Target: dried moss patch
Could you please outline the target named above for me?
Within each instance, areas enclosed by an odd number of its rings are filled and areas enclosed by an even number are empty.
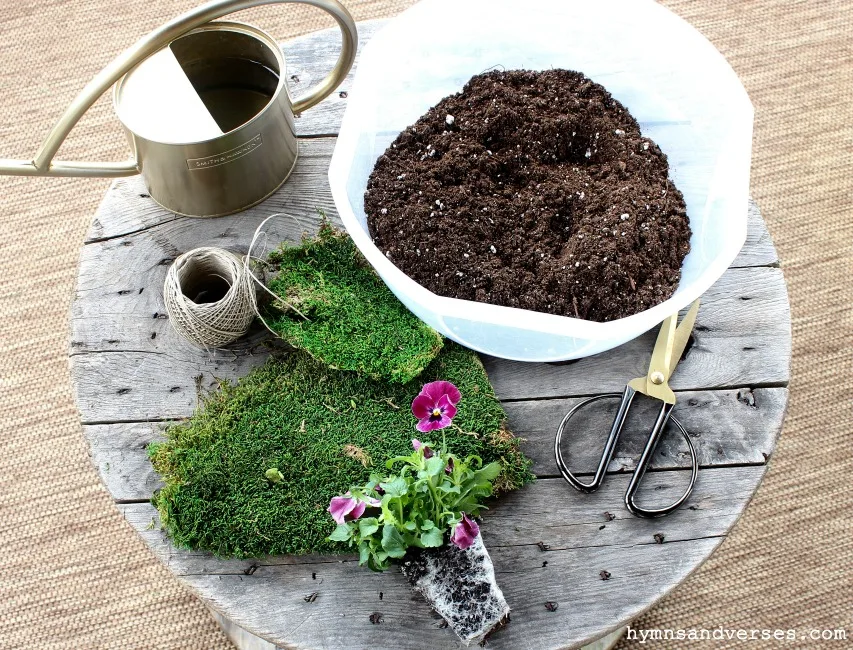
[[[293,310],[279,303],[268,308],[265,317],[270,327],[287,342],[334,368],[356,371],[374,378],[385,378],[402,383],[412,380],[435,358],[442,346],[443,338],[405,308],[370,267],[349,237],[324,223],[316,239],[305,239],[301,246],[283,248],[270,254],[269,260],[278,274],[267,286]]]
[[[331,497],[367,480],[372,471],[384,471],[385,459],[410,453],[413,436],[440,444],[444,433],[448,448],[458,455],[479,454],[485,462],[500,461],[503,470],[495,485],[501,491],[516,489],[531,479],[530,462],[518,449],[518,440],[507,434],[504,425],[505,415],[475,354],[450,342],[417,380],[404,384],[372,379],[350,372],[332,370],[301,350],[271,360],[234,385],[227,385],[207,398],[190,421],[168,428],[166,442],[152,445],[149,452],[155,469],[162,475],[166,485],[152,499],[170,536],[178,546],[209,550],[220,556],[250,557],[270,554],[341,553],[341,545],[324,541],[336,526],[326,510]],[[458,386],[463,394],[452,426],[431,436],[417,435],[409,405],[425,381],[448,379]],[[266,473],[273,467],[282,472],[275,482]]]

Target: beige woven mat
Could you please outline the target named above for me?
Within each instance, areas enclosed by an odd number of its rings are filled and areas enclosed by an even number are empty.
[[[744,82],[757,109],[752,187],[780,252],[793,306],[794,352],[791,403],[785,430],[764,484],[733,535],[702,569],[637,623],[636,627],[816,628],[845,626],[853,639],[853,536],[851,379],[853,202],[853,6],[848,0],[796,1],[790,0],[667,0],[667,4],[703,31],[728,58]],[[102,180],[4,179],[0,179],[0,368],[0,648],[225,648],[229,645],[201,606],[154,558],[114,508],[89,461],[78,425],[66,367],[68,311],[74,285],[78,252],[85,228],[108,183]],[[192,5],[192,0],[30,0],[0,4],[0,156],[31,156],[39,139],[84,83],[118,52],[159,23]],[[73,134],[62,154],[95,158],[125,157],[126,148],[105,101]],[[242,16],[284,38],[328,26],[316,10],[281,8],[247,12]],[[394,15],[411,1],[347,0],[357,19]]]

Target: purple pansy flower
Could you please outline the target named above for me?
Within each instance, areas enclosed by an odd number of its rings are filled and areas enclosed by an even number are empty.
[[[450,538],[450,541],[462,550],[469,548],[479,534],[479,527],[475,521],[471,519],[464,513],[462,513],[462,519],[454,528]]]
[[[412,445],[415,451],[420,450],[423,446],[423,455],[425,459],[429,459],[433,456],[433,452],[430,447],[426,445],[417,439],[412,439]]]
[[[364,512],[367,506],[376,507],[380,506],[380,501],[369,497],[364,497],[361,500],[351,496],[351,492],[349,490],[345,495],[333,497],[327,510],[338,524],[343,524],[348,520],[350,521],[358,519]]]
[[[450,425],[457,412],[456,405],[461,398],[461,392],[450,382],[441,380],[425,384],[420,393],[412,402],[412,412],[418,420],[417,430],[423,432],[441,429]]]

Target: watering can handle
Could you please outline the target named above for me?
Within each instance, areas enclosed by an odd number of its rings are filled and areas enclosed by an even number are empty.
[[[173,19],[141,39],[113,60],[84,87],[47,136],[33,160],[0,159],[0,175],[84,177],[119,177],[140,173],[139,161],[135,159],[119,162],[53,161],[55,154],[78,121],[98,98],[134,67],[184,34],[211,21],[231,13],[256,6],[289,2],[315,6],[331,14],[339,25],[343,38],[341,53],[332,72],[305,96],[293,103],[293,111],[298,114],[320,102],[340,84],[349,72],[355,57],[357,45],[357,29],[352,16],[338,0],[213,0]]]

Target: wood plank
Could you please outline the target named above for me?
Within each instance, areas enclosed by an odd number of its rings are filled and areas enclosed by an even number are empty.
[[[153,422],[141,422],[104,425],[91,425],[82,427],[88,446],[88,453],[111,497],[118,502],[129,501],[141,501],[149,499],[155,490],[161,488],[163,484],[159,476],[154,470],[148,458],[147,447],[153,441],[163,439],[162,432],[165,424]]]
[[[622,499],[630,477],[624,473],[609,476],[600,490],[592,494],[580,494],[558,478],[543,478],[490,504],[483,517],[483,534],[490,550],[500,547],[536,546],[541,542],[553,551],[602,546],[625,546],[657,543],[653,535],[661,534],[670,542],[724,534],[739,515],[765,470],[765,465],[702,470],[693,495],[685,506],[666,518],[656,519],[635,518],[625,510]],[[255,575],[274,575],[285,567],[296,565],[317,565],[355,561],[356,555],[333,555],[276,556],[244,559],[219,559],[207,552],[175,549],[159,526],[159,516],[149,502],[122,504],[118,506],[135,528],[140,529],[156,554],[167,558],[169,567],[178,575],[202,574],[243,575],[256,566]],[[688,472],[671,470],[648,473],[640,498],[652,507],[665,505],[675,500],[683,491],[689,477]]]
[[[631,517],[619,506],[628,478],[622,475],[611,476],[599,492],[592,495],[577,494],[560,479],[544,479],[498,502],[484,517],[482,532],[495,564],[498,581],[513,610],[513,623],[490,640],[489,647],[516,647],[535,629],[538,647],[557,647],[584,642],[602,633],[602,611],[608,612],[608,624],[615,626],[637,614],[644,604],[660,597],[696,567],[719,542],[741,512],[764,472],[764,467],[740,467],[703,471],[694,500],[666,519],[646,520]],[[396,570],[376,575],[359,568],[352,555],[306,558],[276,557],[253,560],[219,560],[207,554],[174,549],[159,528],[156,511],[147,503],[119,506],[130,524],[143,536],[160,559],[214,607],[237,624],[267,638],[299,647],[353,647],[353,638],[359,647],[459,647],[451,631],[441,628],[426,604],[412,595],[406,582]],[[678,494],[686,472],[672,471],[649,474],[650,504],[663,504]],[[383,613],[384,624],[372,625],[367,618],[374,610]],[[561,605],[555,613],[543,608],[547,600]],[[316,601],[306,604],[303,596],[318,591]],[[612,575],[606,582],[598,574],[604,569]],[[269,616],[270,603],[275,603],[276,616]],[[617,517],[609,522],[604,512],[612,512]],[[663,543],[657,543],[653,535],[663,534]],[[541,551],[538,541],[551,547]]]
[[[791,358],[790,312],[784,280],[780,269],[759,267],[750,269],[730,269],[703,296],[693,335],[693,342],[669,383],[676,390],[754,386],[782,386],[788,384]],[[496,392],[501,399],[522,399],[570,396],[622,391],[626,379],[646,374],[657,333],[654,329],[614,350],[568,363],[558,364],[530,364],[486,357],[484,363]]]
[[[675,414],[690,432],[703,468],[764,463],[771,454],[782,423],[787,397],[787,388],[754,389],[753,391],[704,391],[679,393]],[[139,422],[83,426],[83,430],[89,445],[90,455],[112,497],[117,501],[146,500],[162,484],[147,458],[147,445],[152,441],[161,439],[165,423]],[[555,429],[564,414],[577,403],[578,399],[513,402],[505,404],[510,429],[526,440],[521,444],[525,454],[533,460],[533,472],[542,477],[558,475],[553,452]],[[604,438],[608,431],[617,400],[613,400],[610,405],[579,412],[575,427],[565,436],[564,457],[577,474],[592,473],[597,465]],[[649,401],[638,400],[623,433],[619,446],[609,468],[610,472],[632,471],[646,440],[655,405]],[[689,457],[679,435],[671,430],[661,441],[652,462],[651,469],[689,468]]]
[[[218,219],[198,219],[178,218],[127,236],[92,242],[82,249],[75,300],[72,306],[71,352],[115,350],[168,351],[185,347],[186,343],[167,325],[162,296],[162,284],[172,260],[182,252],[202,245],[219,246],[244,254],[255,230],[268,215],[284,211],[290,216],[271,220],[265,228],[270,248],[282,241],[297,241],[304,232],[315,232],[319,219],[318,210],[323,209],[334,223],[340,225],[326,185],[316,182],[318,160],[330,155],[332,143],[328,139],[312,140],[292,179],[278,195],[263,204],[237,216]],[[140,198],[124,186],[115,186],[101,207],[129,223],[138,212],[133,207],[138,201],[151,203],[151,198]],[[780,272],[774,280],[775,298],[786,293]],[[254,346],[256,340],[237,342],[236,349]],[[757,260],[763,254],[757,251],[750,259]],[[774,307],[783,307],[777,300]],[[722,328],[722,322],[713,327]]]
[[[624,508],[623,497],[629,478],[627,474],[609,474],[601,489],[591,495],[577,492],[560,478],[544,478],[491,502],[483,517],[483,534],[490,550],[503,546],[536,546],[541,542],[553,551],[588,547],[654,544],[656,534],[663,534],[666,541],[684,541],[700,537],[724,535],[739,516],[767,467],[763,465],[706,469],[701,471],[693,494],[685,506],[665,518],[647,519],[634,517]],[[242,559],[221,559],[201,551],[176,550],[160,528],[156,510],[147,502],[119,504],[120,508],[137,528],[153,528],[158,534],[145,535],[156,554],[168,556],[169,568],[179,575],[207,573],[242,575],[256,564],[261,575],[272,575],[282,566],[347,562],[355,560],[355,555],[331,556],[305,555]],[[689,471],[665,470],[647,474],[642,485],[640,501],[652,507],[663,506],[675,501],[683,492],[689,480]]]
[[[289,216],[271,220],[265,227],[269,248],[283,241],[296,241],[306,232],[314,232],[319,222],[318,210],[322,208],[333,222],[340,225],[326,186],[324,191],[311,190],[319,185],[311,181],[314,172],[295,175],[293,186],[265,204],[266,208],[254,208],[239,216],[205,220],[179,218],[131,235],[90,243],[81,251],[79,276],[72,311],[73,318],[71,344],[72,352],[117,350],[170,351],[187,346],[166,322],[162,296],[162,284],[172,260],[182,252],[203,245],[219,246],[244,254],[254,232],[264,218],[285,210]],[[712,330],[726,330],[716,335],[731,336],[744,332],[745,320],[741,315],[757,304],[755,316],[773,320],[772,310],[787,310],[787,298],[781,272],[777,270],[747,281],[740,275],[726,275],[710,290],[705,299],[709,301],[723,294],[729,297],[740,291],[739,300],[748,301],[763,277],[772,277],[771,285],[761,292],[773,297],[771,304],[765,305],[762,301],[738,305],[728,321],[715,323],[709,336],[715,336]],[[331,147],[327,140],[316,140],[309,146],[312,152],[321,155]],[[121,203],[126,214],[134,214],[132,200],[151,201],[125,196]],[[785,322],[777,321],[777,329],[768,331],[768,336],[780,335],[789,318]],[[257,341],[239,341],[234,349],[254,345]],[[708,307],[703,307],[699,325],[706,315]],[[754,338],[747,328],[749,338]]]
[[[138,241],[131,252],[117,240],[86,247],[77,297],[72,309],[72,369],[83,424],[181,418],[189,416],[196,405],[199,382],[205,390],[216,386],[221,379],[236,380],[265,360],[255,339],[234,350],[205,352],[180,339],[165,323],[159,288],[168,266],[159,261],[174,256],[176,249],[153,238]],[[785,385],[789,380],[790,318],[784,281],[780,269],[762,267],[747,269],[730,269],[704,296],[694,336],[695,342],[673,376],[672,385],[675,390]],[[628,379],[645,373],[657,333],[649,332],[619,348],[569,364],[535,364],[487,358],[483,359],[498,396],[504,400],[575,396],[620,391]],[[139,294],[138,278],[149,275],[148,289]],[[109,273],[102,266],[112,259]],[[196,246],[207,242],[196,239]],[[181,235],[191,237],[191,230]]]
[[[386,574],[365,576],[365,569],[347,562],[329,576],[318,574],[316,580],[295,566],[268,580],[251,580],[246,576],[188,575],[181,578],[211,606],[245,629],[288,648],[375,648],[456,650],[463,647],[450,630],[444,629],[425,603],[411,593],[404,578],[395,571]],[[492,552],[496,565],[513,568],[497,571],[497,579],[512,608],[512,623],[489,639],[488,646],[497,650],[533,647],[542,649],[576,647],[597,638],[614,624],[624,625],[680,582],[718,546],[722,538],[706,538],[660,546],[648,545],[620,548],[587,548],[551,554],[545,569],[536,549],[524,548],[512,553]],[[375,612],[381,613],[381,623],[372,626],[368,619]],[[320,594],[313,603],[306,604],[304,598],[316,591]],[[559,604],[555,613],[544,608],[546,601]],[[602,569],[612,574],[606,582],[598,576]],[[679,562],[671,562],[672,554],[677,554]]]
[[[679,392],[673,414],[686,428],[695,447],[701,468],[751,464],[764,464],[772,453],[783,422],[788,396],[787,388]],[[522,445],[523,452],[533,460],[533,471],[539,476],[559,476],[554,456],[554,442],[556,429],[563,416],[582,399],[566,399],[522,401],[505,403],[510,429],[525,441]],[[563,437],[562,453],[571,470],[579,474],[592,474],[596,468],[619,401],[618,397],[581,409],[572,420]],[[637,397],[635,401],[608,471],[613,472],[633,471],[648,438],[649,430],[661,403]],[[674,426],[670,425],[666,434],[659,443],[651,465],[653,469],[690,468],[690,457],[685,444]]]
[[[747,235],[745,243],[731,267],[766,266],[779,266],[779,260],[777,252],[757,204],[750,199],[748,210]]]
[[[239,650],[279,650],[279,646],[254,635],[234,623],[212,608],[208,608],[210,614],[235,647]]]

